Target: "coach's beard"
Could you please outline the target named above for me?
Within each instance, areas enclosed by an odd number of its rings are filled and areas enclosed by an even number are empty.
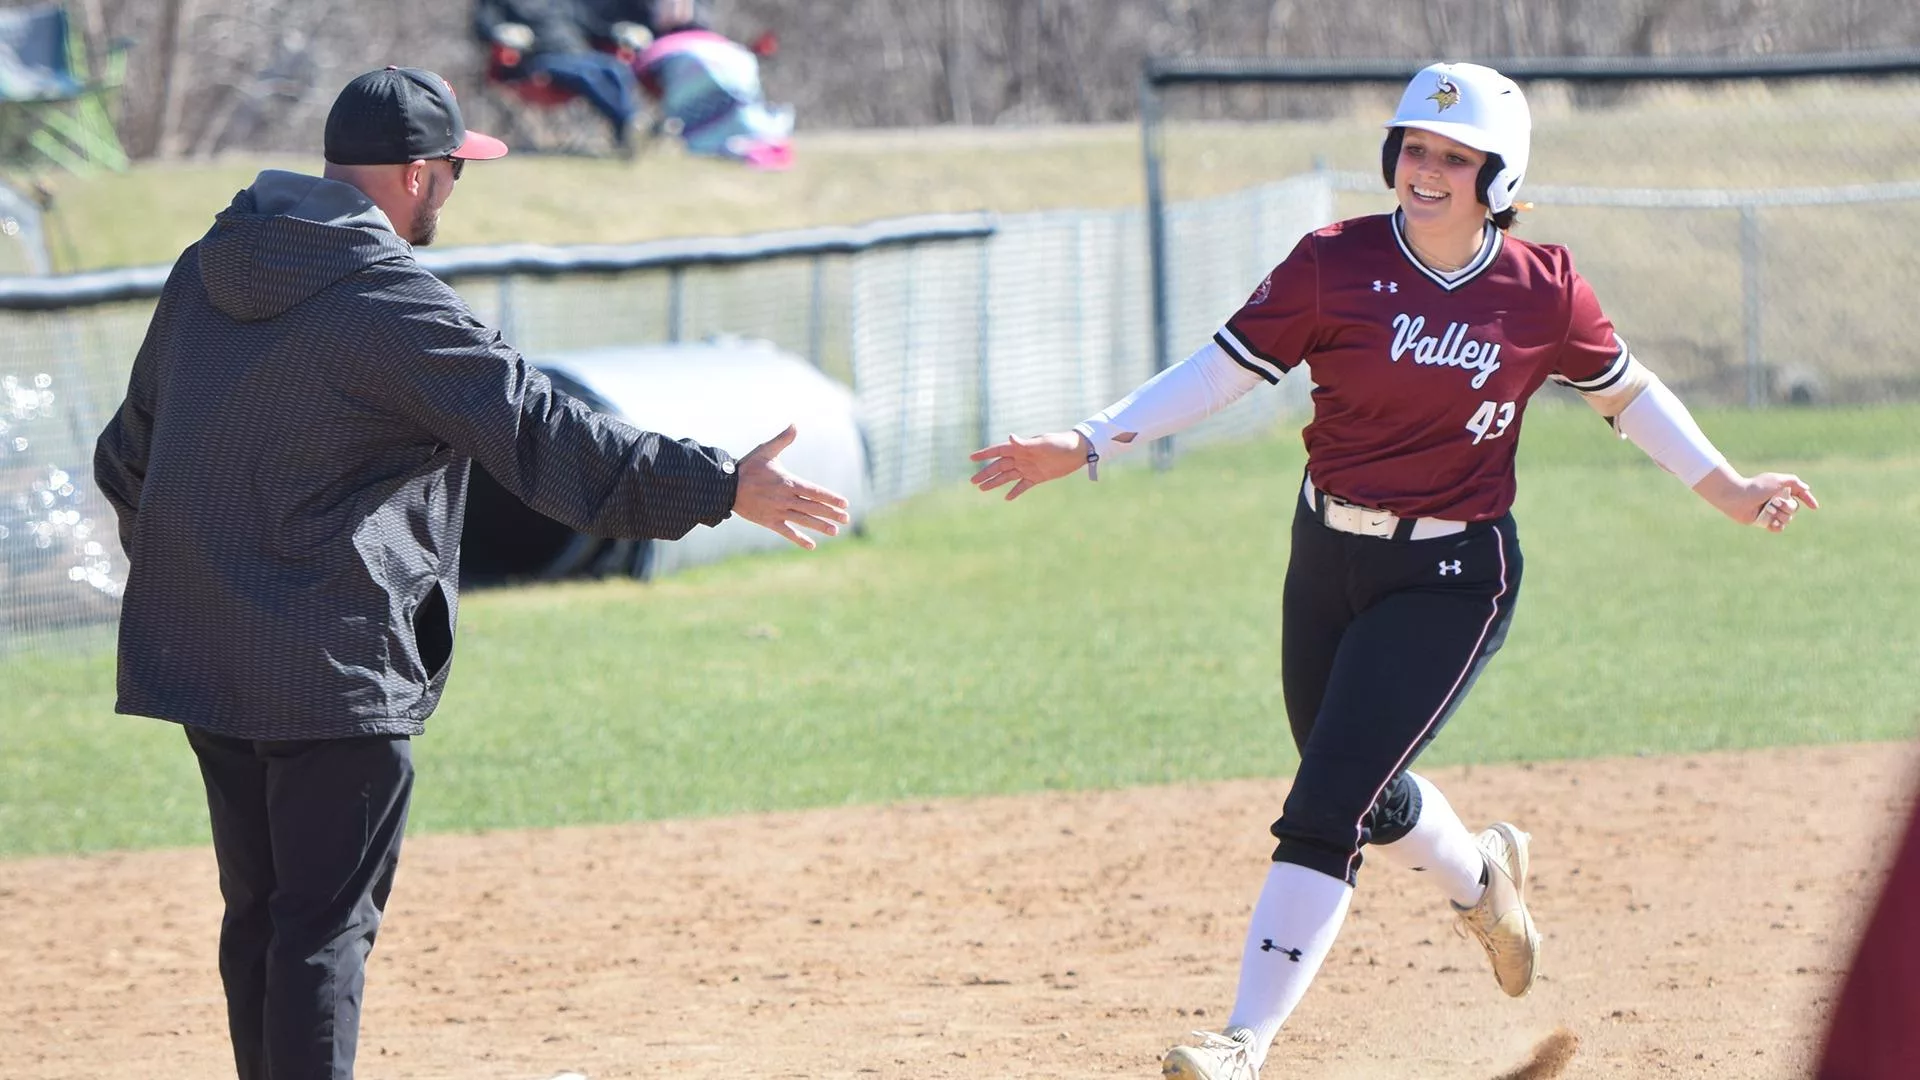
[[[410,223],[408,240],[416,247],[430,246],[436,237],[439,214],[437,177],[429,172],[425,196],[416,208]]]
[[[439,211],[424,202],[416,209],[410,227],[410,242],[417,247],[430,246],[436,237]]]

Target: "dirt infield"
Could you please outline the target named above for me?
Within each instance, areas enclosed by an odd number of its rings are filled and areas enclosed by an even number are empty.
[[[651,1076],[1000,1078],[1153,1077],[1163,1046],[1192,1028],[1222,1024],[1283,783],[1262,781],[411,840],[372,969],[360,1077],[538,1080],[571,1070],[598,1080]],[[1334,956],[1274,1049],[1269,1078],[1474,1078],[1509,1074],[1559,1028],[1579,1039],[1569,1064],[1527,1076],[1783,1078],[1802,1075],[1918,760],[1908,746],[1876,745],[1431,771],[1468,821],[1507,816],[1535,833],[1533,905],[1546,937],[1542,980],[1527,1000],[1501,997],[1474,945],[1456,937],[1431,885],[1386,865],[1368,867]],[[213,955],[219,908],[210,853],[194,850],[0,863],[0,1073],[13,1080],[187,1080],[230,1076]]]

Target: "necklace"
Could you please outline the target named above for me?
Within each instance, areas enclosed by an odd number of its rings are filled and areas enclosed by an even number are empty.
[[[1459,262],[1451,262],[1435,258],[1414,241],[1410,235],[1406,238],[1408,244],[1423,263],[1434,270],[1443,273],[1448,273],[1456,271],[1462,268],[1472,261],[1473,255]],[[1477,248],[1474,254],[1478,254]]]

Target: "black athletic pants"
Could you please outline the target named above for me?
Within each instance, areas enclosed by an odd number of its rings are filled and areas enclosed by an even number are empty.
[[[1283,590],[1282,673],[1285,704],[1301,763],[1273,834],[1279,841],[1274,861],[1295,863],[1352,882],[1366,843],[1389,843],[1406,835],[1419,815],[1418,789],[1404,774],[1457,707],[1505,636],[1521,578],[1522,561],[1512,516],[1470,525],[1464,533],[1424,540],[1393,540],[1332,530],[1301,498],[1292,527],[1292,552]]]
[[[218,961],[227,999],[229,1028],[239,1080],[349,1080],[353,1075],[365,967],[392,884],[413,783],[410,742],[404,735],[304,741],[265,741],[228,738],[189,727],[186,734],[198,758],[206,790],[224,908]]]

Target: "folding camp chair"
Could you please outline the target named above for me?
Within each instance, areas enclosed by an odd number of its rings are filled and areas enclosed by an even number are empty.
[[[488,129],[505,138],[519,152],[563,153],[589,155],[604,152],[606,123],[573,93],[554,85],[544,74],[528,73],[522,66],[522,53],[498,42],[488,45],[483,81],[496,112]]]
[[[91,74],[85,40],[74,32],[65,6],[52,3],[0,11],[0,163],[31,165],[46,161],[80,175],[101,168],[122,172],[129,165],[109,112],[109,97],[122,84],[127,43],[117,39],[107,50],[98,79]]]

